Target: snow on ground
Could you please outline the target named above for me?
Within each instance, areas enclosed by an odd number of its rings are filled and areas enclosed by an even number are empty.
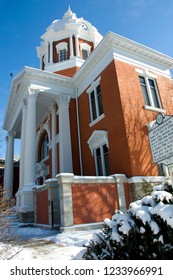
[[[5,260],[7,257],[14,256],[12,259],[19,260],[27,260],[31,259],[46,260],[52,259],[57,260],[82,260],[82,257],[86,250],[85,246],[83,245],[87,245],[92,238],[95,233],[99,232],[99,230],[70,231],[66,232],[58,233],[55,231],[47,230],[38,228],[28,227],[23,228],[16,228],[15,234],[23,240],[20,242],[17,241],[9,245],[0,243],[0,252],[2,248],[3,251],[8,253],[4,257]]]

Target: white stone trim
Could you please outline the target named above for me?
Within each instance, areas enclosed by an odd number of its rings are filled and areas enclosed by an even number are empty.
[[[166,110],[161,108],[157,108],[152,106],[146,105],[144,105],[144,109],[151,111],[154,111],[160,113],[164,113],[165,115],[166,111]],[[160,102],[159,101],[159,103],[160,103]]]
[[[157,79],[157,75],[153,73],[151,73],[147,70],[149,69],[141,69],[135,68],[135,70],[138,74],[149,78],[156,79]]]
[[[57,179],[60,196],[60,208],[61,218],[60,216],[61,221],[61,225],[62,227],[71,226],[73,225],[73,210],[72,193],[71,184],[71,180],[74,176],[74,174],[70,173],[66,173],[64,174],[60,174],[56,176]]]
[[[94,126],[94,125],[105,117],[105,114],[104,113],[102,114],[88,125],[91,127]]]
[[[105,144],[106,144],[108,148],[109,147],[108,138],[108,131],[104,130],[95,130],[90,137],[87,142],[91,151],[92,155],[94,150],[95,149]]]
[[[125,212],[127,208],[126,203],[125,195],[124,184],[119,182],[120,183],[117,183],[118,200],[119,205],[119,209],[123,212]]]
[[[87,91],[85,92],[90,93],[99,85],[101,80],[101,76],[100,75],[97,79],[92,82],[90,86],[87,90]]]
[[[22,116],[21,132],[21,136],[20,153],[20,171],[19,188],[23,187],[24,185],[24,170],[25,154],[25,150],[26,148],[25,143],[27,135],[26,134],[26,124],[27,108],[27,100],[25,99],[23,99]]]
[[[65,49],[67,52],[68,50],[68,43],[66,42],[62,42],[56,45],[56,47],[57,53],[59,53],[59,51]]]
[[[171,79],[169,71],[170,68],[173,67],[173,60],[172,58],[158,52],[128,39],[118,35],[111,32],[108,33],[103,39],[97,47],[91,54],[80,70],[74,75],[73,79],[79,88],[79,95],[83,92],[92,81],[95,78],[100,74],[111,61],[116,60],[123,61],[127,63],[131,64],[137,67],[142,67],[166,77]]]
[[[25,151],[24,174],[24,184],[25,186],[30,185],[35,185],[35,174],[36,154],[36,101],[38,93],[38,90],[37,90],[30,88],[27,90],[29,91],[29,95],[27,99],[27,108],[26,125],[26,129],[25,134],[26,132],[25,143],[26,148]]]
[[[52,148],[52,177],[55,177],[57,173],[57,157],[56,140],[56,126],[57,128],[56,119],[56,111],[55,104],[52,104],[51,108],[50,108],[52,119],[52,140],[51,144]]]
[[[152,183],[163,182],[165,179],[165,177],[161,176],[136,176],[134,177],[128,178],[128,182],[129,184],[136,183],[144,183],[144,181],[150,182]]]
[[[91,46],[87,43],[82,43],[81,42],[80,47],[81,52],[83,49],[86,50],[90,53],[91,49]]]

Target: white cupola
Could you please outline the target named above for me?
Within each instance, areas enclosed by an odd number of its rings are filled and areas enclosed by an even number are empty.
[[[41,37],[42,41],[40,47],[37,47],[37,53],[40,60],[40,69],[61,74],[67,76],[73,76],[75,73],[82,65],[90,54],[95,48],[102,39],[103,38],[96,28],[87,21],[82,18],[77,18],[75,13],[73,13],[69,7],[67,12],[66,12],[61,20],[54,20],[51,25],[47,28],[45,33]]]

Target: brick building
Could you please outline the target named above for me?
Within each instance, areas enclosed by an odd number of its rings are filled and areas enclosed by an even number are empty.
[[[161,53],[109,31],[103,38],[93,25],[82,18],[78,18],[69,8],[61,20],[54,20],[41,37],[42,41],[36,52],[40,60],[40,70],[26,67],[12,79],[12,85],[4,121],[4,129],[8,131],[5,171],[7,175],[5,185],[12,195],[12,172],[13,144],[15,138],[21,138],[20,173],[20,180],[19,189],[16,196],[19,215],[22,221],[32,221],[45,224],[58,224],[64,226],[89,222],[100,221],[108,215],[112,215],[115,208],[121,208],[120,204],[125,208],[132,198],[132,188],[144,178],[149,178],[158,181],[162,179],[158,175],[169,174],[165,167],[153,164],[148,139],[148,130],[158,113],[172,114],[172,99],[173,85],[169,69],[173,67],[173,59]],[[92,217],[87,220],[81,210],[86,201],[91,209],[99,199],[99,209],[103,208],[99,217],[88,210]]]

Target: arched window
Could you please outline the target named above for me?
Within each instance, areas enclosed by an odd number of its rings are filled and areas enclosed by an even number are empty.
[[[91,52],[91,46],[89,44],[85,43],[81,43],[80,46],[81,53],[82,55],[82,59],[85,60],[87,59]]]
[[[47,157],[49,152],[48,144],[49,142],[48,138],[48,134],[46,133],[44,133],[44,134],[41,141],[40,156],[40,161],[41,161]]]
[[[62,42],[58,44],[57,43],[56,48],[59,58],[59,62],[66,61],[67,59],[68,44],[66,42]]]

